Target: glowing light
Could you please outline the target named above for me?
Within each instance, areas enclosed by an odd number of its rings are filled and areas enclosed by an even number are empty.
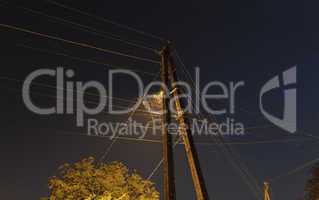
[[[145,108],[152,114],[156,114],[160,115],[161,114],[162,104],[162,98],[165,92],[161,91],[156,94],[150,95],[146,95],[148,96],[144,97],[143,102],[142,102]]]

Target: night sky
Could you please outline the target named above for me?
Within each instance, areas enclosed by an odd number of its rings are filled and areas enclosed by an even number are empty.
[[[318,125],[319,115],[318,96],[319,50],[318,1],[277,0],[211,1],[119,1],[62,1],[66,5],[168,39],[173,43],[192,76],[197,65],[201,70],[201,84],[216,80],[226,83],[245,81],[245,86],[236,97],[236,111],[233,118],[244,123],[246,127],[254,127],[246,130],[245,136],[225,137],[226,142],[237,142],[231,146],[235,151],[238,159],[245,165],[261,187],[264,181],[283,174],[319,156],[318,144],[319,140]],[[48,194],[47,179],[56,173],[57,167],[66,162],[74,162],[88,156],[101,157],[112,141],[106,138],[84,136],[87,129],[76,127],[74,115],[60,115],[40,116],[29,111],[25,106],[22,99],[22,82],[28,74],[37,69],[44,68],[54,69],[59,66],[75,70],[73,81],[84,81],[95,80],[107,84],[108,68],[96,63],[88,62],[88,59],[121,66],[156,74],[159,72],[159,65],[113,55],[0,27],[1,56],[0,79],[1,83],[0,114],[1,125],[0,154],[0,192],[2,199],[15,200],[25,199],[30,200],[38,199]],[[80,30],[71,26],[31,12],[27,8],[53,16],[69,20],[147,46],[159,49],[165,44],[156,39],[111,24],[101,20],[64,9],[46,1],[7,2],[0,0],[0,24],[12,25],[43,33],[147,58],[160,60],[154,53]],[[251,200],[256,199],[250,189],[226,157],[214,143],[212,137],[195,137],[195,141],[212,145],[198,145],[197,149],[211,200]],[[272,125],[260,112],[258,106],[258,92],[265,82],[293,66],[297,66],[297,108],[298,128],[295,135]],[[114,144],[107,161],[118,160],[147,177],[161,158],[161,144],[131,141],[119,141]],[[272,195],[275,200],[297,200],[304,196],[304,185],[310,174],[311,165],[302,170],[271,182]],[[183,147],[178,145],[175,152],[177,199],[195,200],[192,182]],[[55,105],[55,89],[45,87],[35,86],[33,100],[42,106]],[[123,77],[117,81],[115,96],[133,100],[137,96],[133,81]],[[283,98],[281,92],[275,93],[267,99],[267,110],[280,116]],[[126,121],[127,116],[112,116],[104,113],[92,117],[106,121]],[[152,179],[160,192],[162,185],[162,171],[158,170]],[[43,78],[37,82],[51,85],[55,84],[55,79]],[[240,142],[266,141],[285,141],[257,144],[237,144]],[[145,85],[154,79],[148,75],[141,74]],[[159,136],[148,135],[147,139],[159,139]],[[71,55],[82,59],[72,59],[61,54]],[[186,80],[184,73],[178,72],[182,80]],[[97,97],[91,96],[87,100],[96,101]],[[146,120],[141,115],[135,119]],[[222,121],[225,116],[221,116],[217,119]],[[61,53],[55,56],[52,52]]]

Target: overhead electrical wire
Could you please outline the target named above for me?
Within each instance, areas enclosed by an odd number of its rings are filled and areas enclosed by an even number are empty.
[[[93,135],[95,134],[90,135],[72,131],[74,132],[64,130],[60,130],[58,129],[54,132],[58,132],[64,134],[62,135],[83,136],[92,137],[114,139],[132,141],[149,143],[162,144],[162,140],[156,139],[149,139],[132,137],[122,136],[115,136],[115,137],[107,135]],[[297,140],[293,140],[288,139],[284,140],[263,140],[259,141],[239,142],[228,142],[229,144],[238,145],[246,145],[265,144],[269,144],[285,142],[300,142]],[[206,146],[208,145],[213,146],[216,144],[211,144],[200,142],[195,142],[196,145],[203,146],[203,145]],[[181,141],[180,139],[179,141],[174,143],[174,144],[179,145],[184,145]]]
[[[302,140],[298,139],[279,139],[275,140],[257,140],[253,141],[237,142],[228,142],[225,144],[240,145],[247,145],[266,144],[283,143],[287,143],[305,141],[312,141],[311,139],[305,140],[307,139]],[[106,136],[100,135],[90,135],[86,134],[72,133],[69,131],[64,131],[59,130],[58,132],[70,133],[68,134],[71,135],[75,135],[93,137],[97,137],[113,139],[113,138],[123,140],[142,141],[140,142],[156,143],[161,144],[162,142],[161,140],[153,139],[149,139],[130,137],[118,136],[114,137],[105,135]],[[203,146],[213,146],[217,145],[215,143],[203,142],[195,142],[196,145]],[[52,97],[54,96],[49,95],[45,95],[41,93],[32,92],[32,94],[36,94],[44,96]],[[140,125],[139,127],[141,127],[149,129],[153,129],[152,125],[148,127]],[[19,91],[14,89],[2,86],[2,87],[8,89],[6,90]],[[183,145],[183,144],[179,139],[177,145]],[[110,123],[112,122],[107,122]]]
[[[70,44],[92,49],[115,55],[127,57],[133,59],[159,64],[159,61],[151,60],[153,59],[144,58],[128,54],[98,47],[88,44],[69,40],[36,32],[26,29],[18,27],[5,24],[0,24],[1,27],[7,28],[47,38],[63,42]],[[130,30],[143,35],[158,39],[162,41],[166,41],[162,38],[130,27],[125,25],[114,22],[110,20],[93,15],[80,10],[57,2],[52,0],[45,0],[50,3],[68,10],[82,14],[120,27],[125,29]],[[31,12],[44,16],[67,23],[75,25],[82,28],[81,30],[85,31],[89,31],[92,33],[98,34],[102,36],[101,31],[92,28],[88,26],[82,25],[77,23],[53,16],[48,15],[44,13],[23,7],[19,7]],[[274,181],[283,177],[288,176],[297,172],[319,161],[319,159],[317,158],[302,165],[292,170],[285,174],[272,178],[271,181]],[[161,143],[161,140],[152,140],[121,137],[117,136],[109,147],[106,152],[102,157],[104,156],[103,160],[107,155],[110,151],[115,142],[119,139],[123,140],[144,141],[144,142]],[[233,144],[262,144],[266,143],[281,142],[285,140],[271,140],[269,141],[241,142],[235,142],[231,143],[229,142],[219,141],[222,145]],[[110,38],[122,42],[138,47],[154,51],[155,49],[150,48],[137,44],[126,41],[119,38],[113,38],[110,35]],[[255,180],[250,174],[248,168],[243,165],[239,161],[240,167],[247,176]],[[148,180],[152,177],[161,165],[163,161],[162,159],[156,166],[149,176]],[[178,54],[176,54],[182,65],[185,69],[186,73],[191,77],[184,64]],[[73,59],[77,57],[75,57],[61,53],[56,54],[56,55],[68,57]],[[230,148],[226,147],[226,150],[234,157],[234,150]],[[138,110],[136,109],[130,114],[133,115]],[[83,59],[79,58],[83,61],[85,60],[91,62],[92,60]],[[208,143],[203,143],[200,145],[211,145]],[[96,64],[101,64],[100,62],[92,61]],[[176,141],[175,146],[180,143]],[[260,189],[257,184],[256,188]],[[180,137],[177,139],[180,140]]]
[[[42,92],[30,92],[31,94],[40,95],[38,96],[43,96],[56,99],[57,98],[55,95],[45,94]],[[42,84],[41,85],[42,86],[46,85],[46,87],[48,87],[58,89],[64,91],[66,91],[66,89],[58,88],[55,87],[50,85]],[[143,109],[136,109],[133,111],[137,112],[135,111],[147,113],[150,111]],[[116,108],[121,108],[128,109],[130,108],[125,106],[119,105],[112,105]],[[90,100],[85,100],[85,103],[93,104],[96,105],[97,103],[97,102]],[[8,77],[0,77],[0,79],[4,79],[9,80],[11,80],[7,78]],[[40,84],[35,83],[35,84],[32,85],[36,85],[40,86]],[[5,89],[13,89],[11,88],[5,87]],[[15,89],[17,91],[21,92],[21,90]],[[108,112],[104,111],[104,113],[110,114]],[[75,99],[74,99],[71,101],[75,101]],[[67,98],[66,101],[69,101]],[[78,92],[76,93],[81,93],[79,92]],[[14,79],[10,79],[12,80]]]
[[[56,1],[50,0],[44,0],[47,2],[51,4],[67,10],[81,14],[85,16],[93,18],[97,20],[105,22],[119,27],[125,29],[132,31],[145,36],[156,39],[162,42],[167,40],[162,37],[154,35],[155,34],[148,33],[144,31],[136,29],[126,25],[118,23],[112,20],[108,19],[98,16],[88,13],[76,8],[60,3]]]
[[[148,176],[147,179],[148,180],[152,179],[152,178],[159,169],[163,163],[164,160],[163,157],[161,159],[155,166]],[[182,138],[180,134],[177,136],[177,138],[173,146],[173,149],[177,148],[176,147],[180,142]]]
[[[298,128],[298,132],[301,132],[300,136],[307,137],[307,138],[311,138],[315,139],[319,141],[319,137],[312,134],[306,131],[299,129]],[[254,114],[257,116],[260,116],[255,112],[249,111],[246,109],[240,109],[242,110],[249,113]],[[272,127],[278,127],[274,125],[265,125],[265,129],[267,127],[271,128]]]
[[[150,59],[137,56],[124,53],[113,50],[103,48],[99,47],[89,44],[81,42],[78,42],[66,39],[59,37],[46,34],[37,32],[13,25],[3,24],[0,23],[0,27],[9,29],[30,34],[49,39],[62,42],[73,45],[82,47],[83,48],[87,48],[102,52],[119,56],[126,57],[132,59],[143,61],[155,64],[160,64],[160,62],[155,60]]]
[[[99,160],[100,163],[105,162],[105,161],[110,153],[114,145],[118,140],[117,138],[113,138],[110,145],[109,144],[106,150],[103,154]],[[134,110],[130,113],[127,121],[131,118],[132,118],[136,111],[136,109]]]
[[[269,181],[272,182],[274,182],[285,177],[292,175],[298,172],[303,170],[308,167],[312,166],[317,163],[319,162],[319,158],[316,158],[312,160],[302,164],[302,165],[295,167],[297,168],[292,169],[285,173],[279,175],[270,179]]]
[[[229,142],[226,144],[241,145],[261,144],[273,143],[286,142],[295,142],[300,140],[296,140],[288,139],[286,140],[270,140],[247,142]],[[117,136],[112,139],[120,140],[133,141],[138,141],[150,143],[161,143],[161,140],[155,140],[140,138],[125,137],[121,136]],[[148,179],[151,179],[153,175],[154,175],[161,165],[163,161],[164,160],[160,160],[159,162],[152,171],[148,177]],[[291,170],[293,171],[288,173],[291,174],[291,173],[301,169],[317,161],[319,159],[315,159],[317,160],[314,160],[299,167],[295,170]],[[94,137],[111,138],[111,136],[99,136],[79,134],[73,134],[71,135],[85,136]],[[196,145],[213,145],[215,144],[197,142]],[[180,140],[174,144],[174,149],[177,144],[182,144],[184,143],[180,143]],[[279,178],[284,175],[280,175],[282,176],[271,179],[272,181]],[[9,79],[6,77],[0,77],[0,79]],[[19,81],[20,80],[10,78],[9,80],[15,80]],[[65,133],[68,133],[70,136],[70,132],[63,131]],[[62,131],[58,131],[58,132],[62,132]],[[41,84],[42,86],[44,85],[42,84]]]
[[[240,142],[228,142],[225,144],[240,145],[247,145],[264,144],[276,143],[285,142],[296,142],[300,140],[294,140],[288,139],[286,140],[268,140],[258,141]],[[146,179],[150,180],[154,175],[158,169],[159,169],[163,162],[163,159],[161,159],[155,167],[148,176],[148,178]],[[209,143],[195,142],[195,144],[200,146],[205,145],[209,145],[211,146],[215,144]],[[179,137],[179,142],[174,144],[174,148],[175,148],[177,144],[182,145],[184,144],[180,142],[181,137],[180,139]],[[161,143],[159,139],[158,141],[160,143]]]
[[[111,143],[106,150],[105,153],[101,156],[100,161],[101,162],[103,162],[107,157],[111,151],[114,145],[117,141],[117,139],[113,139]],[[128,118],[128,120],[135,114],[136,110],[133,110],[130,114]],[[144,99],[144,97],[148,94],[144,93],[143,98],[139,99],[138,102],[139,100],[139,104],[141,104],[142,99]],[[157,77],[156,75],[152,81],[156,80],[159,76],[160,72],[159,72]]]
[[[64,53],[51,51],[40,48],[33,47],[25,44],[17,44],[17,46],[35,51],[44,53],[52,55],[64,57],[69,58],[73,60],[90,63],[103,66],[106,69],[110,68],[121,69],[126,69],[139,73],[151,76],[153,77],[157,75],[157,74],[149,72],[144,71],[142,70],[134,69],[134,67],[127,67],[119,66],[94,60],[90,59],[87,59],[70,55]]]
[[[70,25],[75,28],[79,30],[87,32],[94,35],[113,40],[121,42],[129,45],[132,46],[157,53],[158,51],[157,49],[149,47],[139,44],[134,41],[130,41],[126,39],[123,39],[116,35],[100,30],[93,28],[89,26],[78,23],[73,21],[58,17],[46,14],[46,13],[36,10],[22,6],[15,6],[16,8],[21,9],[25,12],[31,13],[31,14],[39,16],[45,17],[53,21],[62,23]],[[8,7],[10,7],[7,5],[2,5]],[[0,3],[3,2],[5,1],[0,1]],[[8,5],[8,2],[4,2],[7,3]]]
[[[41,86],[53,89],[65,91],[70,91],[69,89],[61,88],[63,87],[58,87],[51,85],[39,82],[34,81],[33,80],[32,85]],[[108,96],[102,96],[102,98],[108,98],[116,100],[121,101],[132,103],[138,103],[135,101],[123,98],[110,96],[106,95]],[[0,79],[5,80],[17,82],[21,82],[19,83],[25,82],[22,80],[5,76],[0,76]],[[85,93],[89,95],[87,96],[92,96],[99,97],[99,95],[95,93],[89,92],[87,92]],[[74,92],[78,94],[85,94],[82,92],[80,92],[76,90],[74,91],[73,89],[73,93]]]
[[[229,144],[225,144],[224,140],[223,142],[223,137],[218,133],[217,137],[212,138],[218,142],[221,146],[223,150],[224,153],[232,165],[237,169],[240,174],[240,175],[247,184],[252,191],[254,195],[257,199],[260,199],[262,195],[262,191],[257,182],[255,177],[252,176],[247,167],[243,165],[243,164],[239,159],[235,157],[234,151]],[[184,63],[176,50],[175,49],[174,53],[181,65],[184,72],[189,78],[194,88],[195,83],[187,69]],[[211,116],[206,115],[213,121],[218,121],[215,119],[217,118],[211,119]],[[236,159],[238,161],[236,161],[232,159]],[[246,178],[247,175],[249,179]]]
[[[58,130],[57,130],[54,132],[60,133],[64,135],[80,136],[91,137],[97,137],[101,138],[116,139],[126,141],[134,141],[138,142],[153,143],[160,144],[161,142],[160,140],[156,140],[141,138],[130,137],[124,136],[115,136],[115,137],[107,135],[95,135],[81,134],[74,132],[73,134],[73,132],[62,130],[64,131]]]

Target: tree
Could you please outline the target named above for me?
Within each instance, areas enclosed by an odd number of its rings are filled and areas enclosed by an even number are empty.
[[[109,164],[97,164],[92,157],[89,157],[71,165],[67,164],[62,165],[58,170],[58,175],[53,177],[49,178],[49,184],[50,196],[47,198],[42,198],[48,200],[159,200],[159,194],[156,190],[154,185],[151,181],[145,180],[138,174],[134,170],[131,174],[125,165],[119,162],[113,162]]]
[[[318,164],[313,168],[312,173],[312,178],[309,180],[308,181],[306,185],[306,199],[309,200],[319,200],[319,164]]]

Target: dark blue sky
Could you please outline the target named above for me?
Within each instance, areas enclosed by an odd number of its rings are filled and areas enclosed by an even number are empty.
[[[237,95],[235,119],[244,122],[247,127],[271,125],[262,115],[258,108],[258,93],[264,82],[297,64],[298,84],[298,132],[293,135],[276,127],[258,128],[248,131],[245,137],[227,137],[228,142],[288,139],[298,139],[294,142],[247,145],[232,145],[242,161],[256,178],[260,186],[266,180],[286,172],[319,156],[318,140],[304,136],[310,133],[319,137],[317,124],[319,111],[318,98],[319,32],[318,22],[319,16],[317,9],[319,5],[317,1],[276,0],[244,1],[141,1],[89,1],[85,2],[71,1],[63,1],[67,5],[167,38],[173,42],[186,64],[189,71],[193,74],[195,66],[201,67],[201,84],[214,80],[225,82],[245,80],[245,88]],[[0,28],[1,54],[1,65],[0,70],[2,94],[0,99],[1,123],[0,150],[1,161],[0,180],[0,193],[3,198],[12,200],[29,199],[36,199],[47,194],[47,178],[55,173],[58,166],[66,162],[73,162],[88,156],[100,157],[110,144],[109,139],[79,136],[87,130],[75,127],[75,116],[38,116],[27,110],[23,103],[21,93],[21,82],[10,81],[3,77],[22,80],[35,69],[62,66],[76,70],[76,80],[86,81],[91,80],[106,81],[107,71],[99,65],[45,53],[21,47],[21,44],[48,50],[125,66],[132,66],[139,69],[154,73],[159,72],[159,66],[108,55],[96,51],[80,48],[55,41],[44,39],[27,34]],[[86,42],[100,47],[113,49],[156,59],[158,58],[144,51],[80,31],[71,27],[29,13],[17,8],[19,5],[67,19],[132,40],[140,41],[146,45],[159,48],[163,45],[158,41],[89,17],[67,11],[44,1],[20,2],[10,2],[9,7],[0,7],[1,23],[14,25],[76,41]],[[255,199],[251,191],[234,168],[215,145],[209,146],[197,146],[209,194],[213,200],[226,200],[231,199],[250,200]],[[109,156],[109,160],[120,160],[146,177],[161,158],[161,146],[157,144],[122,141],[115,144]],[[271,184],[274,200],[296,200],[303,196],[305,182],[309,176],[310,167],[295,174],[279,179]],[[176,163],[177,195],[178,199],[194,200],[194,194],[186,160],[182,146],[178,146],[175,153]],[[132,86],[128,80],[118,82],[118,96],[125,98],[136,97]],[[278,92],[276,99],[269,99],[269,108],[272,113],[277,113],[280,108],[282,98]],[[43,96],[36,96],[37,102],[44,105],[55,103],[53,99]],[[162,178],[160,169],[152,179],[161,191]],[[54,95],[55,90],[38,87],[37,92]],[[116,121],[116,119],[106,115],[97,115],[98,119]],[[202,142],[214,142],[211,138],[200,137],[195,139]],[[43,83],[54,84],[53,80],[42,79]],[[145,83],[151,80],[149,76],[143,76]],[[126,121],[122,116],[119,120]]]

